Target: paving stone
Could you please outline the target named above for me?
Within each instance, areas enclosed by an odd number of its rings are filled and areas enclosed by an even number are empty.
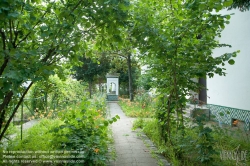
[[[158,163],[154,163],[150,162],[151,163],[143,162],[141,163],[137,163],[137,166],[158,166]]]
[[[116,122],[111,125],[111,127],[113,134],[112,133],[114,140],[114,147],[116,151],[117,158],[113,161],[108,161],[108,166],[157,166],[158,164],[158,160],[152,157],[150,151],[151,148],[155,148],[155,147],[152,142],[148,139],[146,135],[142,134],[141,133],[142,137],[138,136],[137,132],[136,131],[132,131],[132,125],[135,118],[129,118],[125,116],[120,107],[116,102],[109,102],[108,105],[110,109],[110,113],[111,117],[118,115],[120,116],[120,119]],[[148,144],[150,149],[148,149],[142,140],[146,141],[145,143]]]
[[[130,154],[132,154],[132,150],[131,149],[127,149],[119,150],[119,148],[116,152],[117,155]]]

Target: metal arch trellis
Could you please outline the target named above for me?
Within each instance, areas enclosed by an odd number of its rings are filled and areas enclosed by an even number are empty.
[[[245,122],[244,130],[250,130],[250,110],[246,110],[234,108],[217,105],[211,104],[207,104],[206,107],[209,108],[210,112],[214,115],[216,120],[229,125],[232,125],[232,119],[237,119]]]

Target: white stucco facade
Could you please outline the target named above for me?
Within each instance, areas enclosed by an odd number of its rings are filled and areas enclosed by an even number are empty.
[[[219,39],[220,43],[223,43],[232,45],[232,48],[221,48],[214,50],[213,55],[216,56],[222,55],[223,53],[237,51],[235,50],[240,50],[240,52],[236,58],[234,58],[236,64],[232,65],[227,64],[225,65],[227,76],[222,76],[216,75],[212,78],[207,78],[207,89],[208,87],[207,95],[208,97],[207,102],[210,104],[214,104],[219,105],[241,109],[250,110],[250,11],[245,12],[241,12],[238,10],[232,10],[228,11],[226,10],[220,13],[223,14],[232,13],[236,13],[230,17],[230,24],[226,24],[226,26],[222,33],[222,35]]]

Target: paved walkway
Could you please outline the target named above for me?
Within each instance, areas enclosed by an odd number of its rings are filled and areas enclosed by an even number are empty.
[[[159,161],[157,159],[153,158],[150,152],[150,149],[147,148],[143,142],[141,136],[138,136],[137,132],[131,130],[132,126],[132,122],[136,119],[134,118],[129,118],[125,116],[120,107],[116,102],[109,102],[108,105],[109,105],[111,117],[118,115],[120,116],[120,119],[116,122],[112,124],[112,129],[114,140],[114,145],[116,152],[117,157],[115,161],[110,161],[109,165],[112,166],[155,166],[159,165]],[[149,147],[155,148],[153,144],[148,139],[144,139]],[[165,166],[169,165],[166,160],[163,159],[162,163]]]

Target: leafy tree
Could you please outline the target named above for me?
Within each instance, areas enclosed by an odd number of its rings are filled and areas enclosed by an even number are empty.
[[[112,57],[112,62],[111,60],[112,67],[110,71],[112,72],[116,72],[120,73],[119,82],[120,86],[122,84],[124,88],[122,89],[126,90],[128,86],[128,92],[130,100],[131,101],[133,101],[134,97],[134,89],[136,89],[136,79],[139,71],[139,67],[138,62],[135,58],[135,54],[132,55],[132,52],[134,52],[132,48],[132,46],[129,46],[125,45],[124,48],[120,48],[120,50],[116,50],[112,52],[109,52]],[[125,39],[125,43],[127,42]]]
[[[132,37],[126,37],[131,35],[129,29],[128,31],[128,27],[124,27],[126,28],[123,28],[123,36],[124,36],[123,40],[120,40],[120,43],[122,43],[122,45],[115,43],[111,45],[110,49],[112,49],[112,51],[108,51],[111,56],[113,56],[113,62],[112,62],[115,70],[121,70],[125,71],[126,68],[128,76],[129,91],[129,95],[130,101],[133,101],[134,99],[134,93],[133,87],[134,83],[133,78],[133,73],[137,71],[133,71],[133,63],[137,65],[134,56],[135,58],[135,54],[132,54],[135,52],[134,43],[132,43],[136,40],[132,40]]]
[[[114,72],[120,73],[119,80],[120,94],[123,95],[129,96],[130,99],[130,93],[129,88],[131,84],[129,84],[129,78],[127,60],[125,59],[124,67],[119,69],[119,68],[114,67],[112,71],[116,71]],[[131,79],[135,81],[132,82],[132,87],[131,89],[133,90],[132,95],[134,95],[134,90],[138,89],[137,88],[137,82],[134,80],[137,80],[139,76],[140,72],[140,68],[135,60],[136,59],[132,59],[131,64]]]
[[[131,53],[128,53],[127,58],[128,70],[129,84],[129,89],[130,101],[133,101],[134,100],[133,89],[133,85],[132,87],[133,82],[132,78],[132,74],[131,59]]]
[[[198,78],[213,77],[214,74],[225,75],[225,69],[223,67],[227,61],[230,64],[234,64],[232,57],[236,57],[236,52],[230,53],[226,53],[222,55],[212,56],[212,49],[219,47],[226,47],[231,45],[225,44],[220,44],[216,39],[229,21],[231,15],[222,15],[215,13],[222,9],[231,5],[232,1],[206,1],[202,0],[194,1],[156,1],[147,0],[134,2],[133,15],[135,21],[132,34],[137,40],[138,46],[140,50],[142,59],[147,62],[151,73],[154,77],[155,83],[153,86],[157,88],[161,102],[157,113],[157,117],[159,121],[159,125],[162,130],[162,138],[166,141],[172,143],[171,138],[171,132],[173,127],[180,129],[184,128],[183,115],[182,109],[187,101],[186,96],[191,91],[198,91],[201,87],[191,79]],[[172,117],[176,114],[176,119]]]
[[[152,78],[154,76],[149,75],[151,74],[146,73],[145,74],[141,74],[138,80],[137,79],[138,84],[137,82],[138,86],[139,86],[145,90],[150,90],[150,89],[152,86],[153,81]]]
[[[86,85],[82,84],[78,81],[75,80],[70,77],[64,80],[61,79],[56,75],[52,76],[50,76],[48,80],[44,81],[39,81],[34,84],[27,95],[31,110],[36,111],[38,108],[38,110],[47,112],[49,107],[49,109],[54,109],[59,106],[61,106],[64,104],[71,103],[75,103],[80,100],[85,94]]]
[[[72,75],[78,80],[82,80],[88,82],[89,86],[89,96],[91,99],[92,93],[92,86],[97,76],[100,76],[105,77],[108,72],[110,68],[110,63],[106,56],[103,53],[99,60],[99,62],[95,61],[89,58],[83,57],[82,57],[79,59],[82,63],[82,65],[74,67],[73,70],[76,72]]]
[[[123,26],[127,16],[126,8],[130,5],[127,0],[118,1],[114,0],[110,1],[99,0],[94,2],[93,1],[73,0],[61,1],[39,0],[30,1],[18,0],[4,0],[0,2],[0,88],[0,140],[1,140],[18,108],[22,102],[24,97],[34,82],[41,80],[47,80],[49,76],[56,73],[61,77],[66,63],[77,63],[77,56],[82,55],[82,50],[88,50],[88,46],[87,41],[94,40],[98,34],[102,36],[101,40],[95,42],[100,45],[107,42],[112,42],[114,36],[118,36],[120,32],[118,26]],[[108,30],[110,35],[106,38],[101,35]],[[30,81],[29,86],[23,86],[26,81]],[[10,110],[9,105],[15,105],[14,109]]]

